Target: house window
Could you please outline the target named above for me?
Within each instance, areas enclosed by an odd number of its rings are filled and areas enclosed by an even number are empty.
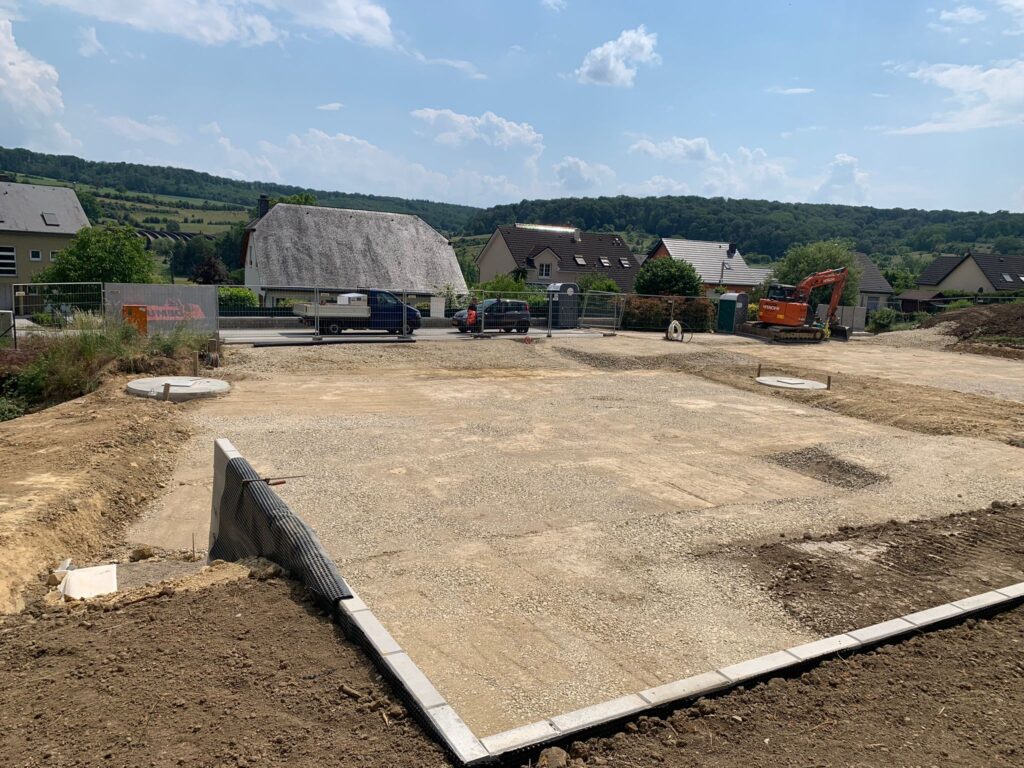
[[[1021,275],[1018,275],[1021,281],[1024,282],[1024,274],[1019,274]]]
[[[30,261],[42,261],[42,255],[41,251],[37,250],[30,250]]]
[[[45,225],[53,227],[59,226],[59,222],[56,214],[54,213],[45,212],[41,214]]]
[[[51,262],[55,261],[57,256],[60,252],[61,251],[50,251],[49,258]]]
[[[623,268],[628,268],[630,267],[630,263],[628,259],[624,258],[620,258],[619,260],[620,264]]]
[[[577,254],[574,258],[576,264],[580,266],[586,266],[587,263],[585,259],[582,255]]]
[[[879,305],[879,296],[867,296],[867,310],[872,312],[877,310]]]
[[[1007,273],[1003,273],[1002,276],[1005,282],[1013,282],[1013,279],[1011,275]]]
[[[538,267],[538,277],[550,277],[551,273],[551,264],[539,264]]]
[[[14,246],[0,246],[0,276],[5,276],[10,277],[17,276],[17,272],[16,251]]]
[[[601,257],[600,260],[601,265],[605,267],[610,267],[610,261],[609,259],[605,257]]]

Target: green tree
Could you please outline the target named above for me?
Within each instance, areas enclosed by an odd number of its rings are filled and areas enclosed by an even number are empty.
[[[910,271],[904,268],[892,268],[883,271],[883,275],[897,294],[916,288],[916,276]]]
[[[773,272],[773,281],[781,283],[795,285],[808,276],[827,270],[846,267],[849,272],[840,303],[847,305],[854,305],[858,304],[859,282],[861,271],[857,257],[853,249],[853,242],[849,240],[835,239],[791,246],[786,252],[785,256],[776,265]],[[816,290],[812,295],[812,304],[818,303],[831,293],[828,287]]]
[[[193,270],[191,277],[192,281],[196,283],[209,285],[214,284],[224,284],[228,282],[229,276],[228,271],[224,263],[211,251],[205,254],[202,259]]]
[[[67,247],[59,252],[54,263],[48,266],[32,279],[36,282],[110,282],[147,283],[153,281],[153,264],[143,245],[143,241],[130,226],[109,226],[84,228],[78,232]]]
[[[483,291],[509,293],[521,293],[527,290],[524,281],[518,280],[511,275],[497,275],[491,280],[481,284],[477,287]]]
[[[609,277],[600,274],[596,272],[589,272],[580,276],[576,281],[580,291],[585,293],[589,291],[612,293],[618,293],[620,290],[617,283]]]
[[[239,222],[232,225],[228,231],[222,234],[215,240],[214,247],[217,257],[230,269],[244,267],[244,257],[242,253],[242,246],[245,234],[245,224]]]
[[[185,243],[176,243],[171,260],[171,269],[172,275],[183,276],[190,276],[197,267],[209,256],[216,256],[213,244],[206,236],[196,235]]]
[[[1015,255],[1024,253],[1024,243],[1020,238],[1012,236],[1005,236],[994,239],[993,243],[993,250],[997,253],[1003,255]]]
[[[652,295],[700,296],[704,293],[701,279],[693,266],[687,262],[665,257],[646,261],[637,274],[634,285],[637,294]]]
[[[164,230],[168,232],[180,232],[181,229],[179,221],[171,220],[165,224]]]
[[[97,198],[92,194],[84,191],[76,193],[80,204],[91,224],[97,224],[102,217],[102,210]]]

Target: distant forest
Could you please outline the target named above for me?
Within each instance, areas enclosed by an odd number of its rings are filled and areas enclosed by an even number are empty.
[[[914,253],[959,252],[978,243],[1001,243],[1002,249],[1018,248],[1024,235],[1024,214],[917,210],[685,196],[636,198],[627,196],[523,201],[484,209],[445,203],[308,189],[295,186],[234,180],[191,170],[125,163],[93,162],[76,157],[41,154],[22,149],[0,149],[0,170],[128,192],[168,195],[252,207],[261,192],[276,197],[312,193],[320,205],[415,214],[448,235],[487,235],[498,225],[520,222],[571,225],[594,231],[623,232],[631,246],[641,250],[660,236],[735,242],[743,253],[763,262],[780,258],[791,244],[834,238],[851,238],[858,249],[873,256],[885,266],[892,256]]]
[[[429,201],[325,191],[272,183],[239,181],[192,170],[138,164],[88,161],[74,156],[42,154],[23,149],[0,148],[0,171],[36,176],[111,189],[121,192],[136,192],[193,198],[254,208],[260,193],[279,198],[311,192],[320,206],[383,211],[417,215],[439,230],[454,234],[463,230],[470,216],[480,210],[472,207]]]
[[[473,235],[491,232],[496,226],[517,222],[564,224],[590,229],[736,243],[744,254],[761,254],[777,260],[790,245],[834,238],[852,238],[858,250],[870,254],[894,254],[904,252],[958,251],[977,243],[1024,236],[1024,214],[891,209],[825,204],[783,203],[757,200],[710,198],[691,196],[639,198],[622,196],[613,197],[536,200],[489,208],[473,215],[464,229]]]

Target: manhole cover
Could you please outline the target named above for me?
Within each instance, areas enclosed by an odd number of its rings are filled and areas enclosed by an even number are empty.
[[[775,376],[762,376],[755,379],[758,383],[763,385],[780,388],[807,390],[811,390],[826,389],[826,384],[820,382],[793,377]]]
[[[174,402],[178,402],[205,397],[212,397],[229,392],[230,384],[222,380],[207,378],[176,376],[162,376],[133,380],[127,386],[127,392],[132,395],[159,399],[163,399],[165,385],[169,385],[168,399]]]

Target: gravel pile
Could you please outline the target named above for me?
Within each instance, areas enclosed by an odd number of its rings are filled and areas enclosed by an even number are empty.
[[[954,332],[954,325],[950,323],[941,323],[930,328],[922,328],[910,330],[881,333],[869,339],[859,340],[857,344],[867,344],[897,348],[909,348],[942,351],[959,341]]]

